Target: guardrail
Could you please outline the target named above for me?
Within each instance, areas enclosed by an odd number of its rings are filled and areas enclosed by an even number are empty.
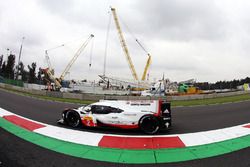
[[[28,93],[36,95],[40,95],[53,97],[62,98],[77,99],[82,100],[99,101],[100,99],[119,100],[152,100],[162,98],[160,99],[171,101],[191,100],[200,99],[206,99],[220,97],[224,97],[238,95],[246,94],[250,94],[250,91],[239,91],[235,92],[219,93],[207,94],[191,95],[175,96],[159,97],[155,96],[151,97],[135,96],[119,95],[100,95],[96,94],[78,93],[71,93],[59,92],[42,90],[28,89],[29,88],[20,87],[12,85],[1,83],[0,82],[0,87],[6,89],[10,89],[14,90]]]

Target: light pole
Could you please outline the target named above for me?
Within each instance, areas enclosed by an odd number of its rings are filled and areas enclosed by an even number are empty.
[[[23,40],[24,42],[25,37],[22,37],[22,40],[19,52],[18,64],[17,69],[16,80],[18,77],[19,71],[20,61],[22,50]]]

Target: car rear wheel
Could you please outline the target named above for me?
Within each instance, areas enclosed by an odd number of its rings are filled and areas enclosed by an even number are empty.
[[[140,119],[139,124],[140,129],[145,133],[148,134],[154,134],[159,130],[160,126],[158,119],[155,116],[151,115],[147,115],[145,116],[144,116]]]
[[[65,119],[68,125],[75,128],[76,126],[77,128],[80,124],[80,118],[79,114],[75,111],[70,110],[72,111],[68,111],[65,116]]]

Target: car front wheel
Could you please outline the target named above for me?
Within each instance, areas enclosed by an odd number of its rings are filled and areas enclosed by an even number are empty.
[[[72,111],[68,111],[65,116],[65,119],[68,125],[75,128],[76,126],[77,128],[80,124],[80,118],[79,114],[75,111],[70,110]]]
[[[140,119],[139,124],[140,129],[145,133],[148,134],[154,134],[159,130],[160,126],[158,119],[155,116],[151,115],[147,115],[145,116],[144,116]]]

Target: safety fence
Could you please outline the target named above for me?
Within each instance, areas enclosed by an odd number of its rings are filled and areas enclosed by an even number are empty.
[[[4,83],[0,83],[0,88],[10,89],[36,95],[41,95],[45,96],[61,98],[76,99],[82,100],[99,101],[100,99],[115,100],[152,100],[162,98],[160,99],[171,101],[189,100],[202,99],[206,99],[220,97],[234,96],[235,95],[250,94],[250,91],[239,91],[235,92],[219,93],[208,94],[192,95],[178,96],[174,96],[154,97],[156,96],[150,97],[137,96],[121,95],[100,95],[96,94],[80,93],[69,93],[63,92],[49,91],[43,90],[31,89],[29,88],[33,86],[23,87],[17,86]],[[23,85],[23,82],[22,84],[19,85]]]
[[[18,80],[8,79],[1,77],[0,78],[0,83],[3,83],[16,86],[23,87],[24,85],[23,81]]]

